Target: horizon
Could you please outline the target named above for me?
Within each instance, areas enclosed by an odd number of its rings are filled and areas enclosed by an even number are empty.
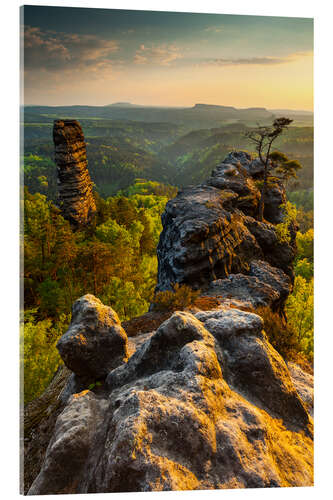
[[[27,104],[22,104],[22,107],[91,107],[108,107],[112,106],[116,107],[117,104],[122,107],[126,108],[125,104],[131,107],[158,108],[163,109],[163,108],[170,109],[188,109],[193,108],[197,105],[213,106],[220,107],[233,108],[237,110],[256,109],[264,109],[268,111],[278,111],[282,110],[296,112],[303,112],[315,114],[313,110],[299,109],[283,107],[275,108],[266,108],[262,106],[257,106],[253,105],[244,107],[231,104],[220,104],[196,102],[196,103],[188,105],[171,105],[156,104],[146,105],[138,103],[134,103],[130,101],[116,101],[111,103],[103,104],[87,104],[83,103],[75,104],[41,104],[37,103]]]
[[[22,40],[24,44],[24,105],[68,106],[75,105],[105,106],[113,102],[127,102],[130,94],[132,101],[146,107],[190,107],[197,103],[213,102],[226,107],[226,102],[239,109],[252,107],[313,111],[313,19],[280,17],[123,10],[71,7],[23,6],[22,11]]]

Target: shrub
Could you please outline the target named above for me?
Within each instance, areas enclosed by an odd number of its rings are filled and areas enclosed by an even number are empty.
[[[260,316],[264,322],[264,329],[269,341],[284,359],[291,359],[294,353],[299,351],[300,347],[297,336],[293,327],[293,325],[288,324],[280,315],[278,312],[274,312],[268,306],[257,308],[254,312]]]
[[[290,243],[290,227],[296,220],[297,211],[295,206],[288,201],[283,207],[284,211],[284,218],[283,222],[275,226],[277,236],[280,243]]]
[[[301,276],[308,281],[313,277],[314,270],[313,269],[313,263],[308,260],[308,259],[304,258],[302,259],[297,261],[295,266],[294,268],[296,276]]]
[[[262,317],[264,324],[264,328],[270,342],[273,346],[282,356],[288,360],[300,359],[305,356],[307,360],[311,363],[313,362],[314,339],[313,302],[313,278],[308,281],[300,275],[295,278],[294,288],[293,293],[289,296],[285,306],[287,318],[287,322],[277,313],[271,311],[270,307],[259,307],[254,312]]]
[[[296,276],[295,280],[293,293],[289,296],[286,305],[286,310],[289,324],[291,325],[301,349],[311,361],[313,359],[314,339],[314,319],[313,315],[314,307],[314,300],[313,277],[309,282],[303,276]]]
[[[157,310],[162,311],[170,311],[181,310],[193,304],[200,294],[200,290],[195,291],[190,287],[188,285],[176,283],[173,287],[173,290],[169,290],[157,292],[154,297],[154,303]]]
[[[305,258],[312,262],[314,257],[313,248],[314,236],[314,232],[313,227],[306,232],[306,233],[302,234],[301,232],[297,232],[296,238],[297,246],[297,259],[301,259]]]

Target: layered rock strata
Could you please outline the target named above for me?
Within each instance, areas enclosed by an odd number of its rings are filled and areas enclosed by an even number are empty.
[[[147,491],[293,486],[309,486],[313,484],[312,441],[312,419],[307,409],[310,390],[307,377],[298,369],[295,376],[301,390],[297,390],[286,364],[269,343],[265,334],[261,318],[254,314],[227,307],[222,307],[215,310],[192,314],[188,312],[176,312],[154,332],[145,335],[142,342],[137,341],[136,350],[128,360],[109,372],[101,389],[86,390],[69,395],[57,420],[39,473],[29,490],[28,495],[72,493]]]
[[[283,210],[282,205],[286,200],[284,187],[278,179],[270,180],[266,197],[264,222],[257,220],[260,193],[255,181],[261,178],[263,172],[262,167],[245,152],[229,153],[225,160],[214,169],[211,176],[204,184],[183,189],[176,197],[168,202],[162,217],[163,228],[157,250],[158,260],[158,278],[157,291],[171,289],[175,283],[185,284],[203,291],[212,290],[218,281],[222,292],[229,296],[235,289],[235,279],[230,276],[235,274],[239,283],[256,285],[259,279],[254,272],[255,262],[262,261],[261,267],[266,265],[275,268],[269,272],[278,276],[281,282],[278,288],[288,288],[288,293],[283,292],[278,298],[281,308],[289,293],[293,279],[293,261],[296,250],[295,238],[296,232],[295,224],[289,225],[290,241],[286,242],[279,239],[275,224],[283,222]],[[230,279],[230,289],[228,293],[228,282],[220,283],[220,281]],[[276,304],[276,300],[268,298],[268,302]]]
[[[92,183],[87,166],[86,147],[81,126],[77,120],[54,120],[53,137],[55,149],[55,161],[57,165],[59,197],[59,204],[63,216],[75,227],[88,225],[96,211],[96,207],[92,191]]]

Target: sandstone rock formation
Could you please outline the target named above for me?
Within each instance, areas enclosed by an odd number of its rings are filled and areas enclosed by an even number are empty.
[[[57,418],[41,469],[29,490],[28,495],[40,494],[177,490],[252,487],[309,486],[313,483],[312,464],[312,421],[302,397],[306,392],[307,377],[296,374],[302,390],[297,392],[285,362],[268,342],[259,315],[223,307],[212,311],[199,312],[195,316],[188,312],[177,312],[141,343],[127,362],[110,371],[101,391],[84,391],[70,396],[62,412]]]
[[[290,291],[293,278],[293,261],[296,250],[295,240],[296,228],[294,224],[290,224],[290,243],[280,242],[274,225],[283,221],[283,210],[281,206],[286,200],[284,187],[278,179],[274,178],[269,182],[264,214],[266,220],[262,223],[256,219],[260,197],[256,182],[262,175],[262,167],[245,152],[235,152],[229,154],[224,161],[214,169],[211,176],[204,184],[183,189],[176,197],[168,202],[162,218],[163,227],[157,251],[159,265],[157,291],[170,290],[175,283],[185,284],[209,293],[219,284],[221,293],[230,298],[236,292],[235,298],[239,299],[240,287],[253,305],[256,301],[250,290],[260,287],[265,283],[266,293],[271,296],[258,301],[271,304],[275,307],[278,302],[281,309]],[[268,274],[275,276],[273,290],[269,291],[267,279]],[[266,270],[258,274],[258,265],[254,262],[260,262],[259,267]]]
[[[117,314],[109,307],[102,304],[100,300],[93,296],[88,294],[80,298],[74,303],[72,311],[72,320],[68,330],[60,339],[57,344],[57,348],[66,366],[71,370],[79,377],[95,380],[105,377],[111,370],[127,360],[128,356],[127,341],[127,336],[121,325]]]
[[[77,120],[54,120],[53,137],[55,149],[55,161],[57,165],[59,196],[59,203],[63,216],[75,227],[87,225],[96,211],[95,203],[92,192],[92,184],[87,166],[86,147],[81,126]]]

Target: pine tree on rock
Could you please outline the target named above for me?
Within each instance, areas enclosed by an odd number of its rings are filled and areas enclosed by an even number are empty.
[[[263,220],[265,202],[265,198],[267,190],[268,174],[270,169],[276,166],[272,164],[271,151],[273,142],[286,130],[293,120],[285,117],[281,117],[274,120],[273,124],[270,126],[259,126],[246,133],[246,135],[251,142],[255,144],[258,155],[260,160],[263,165],[264,169],[263,183],[261,191],[261,196],[259,204],[259,212],[258,217],[259,221]]]

